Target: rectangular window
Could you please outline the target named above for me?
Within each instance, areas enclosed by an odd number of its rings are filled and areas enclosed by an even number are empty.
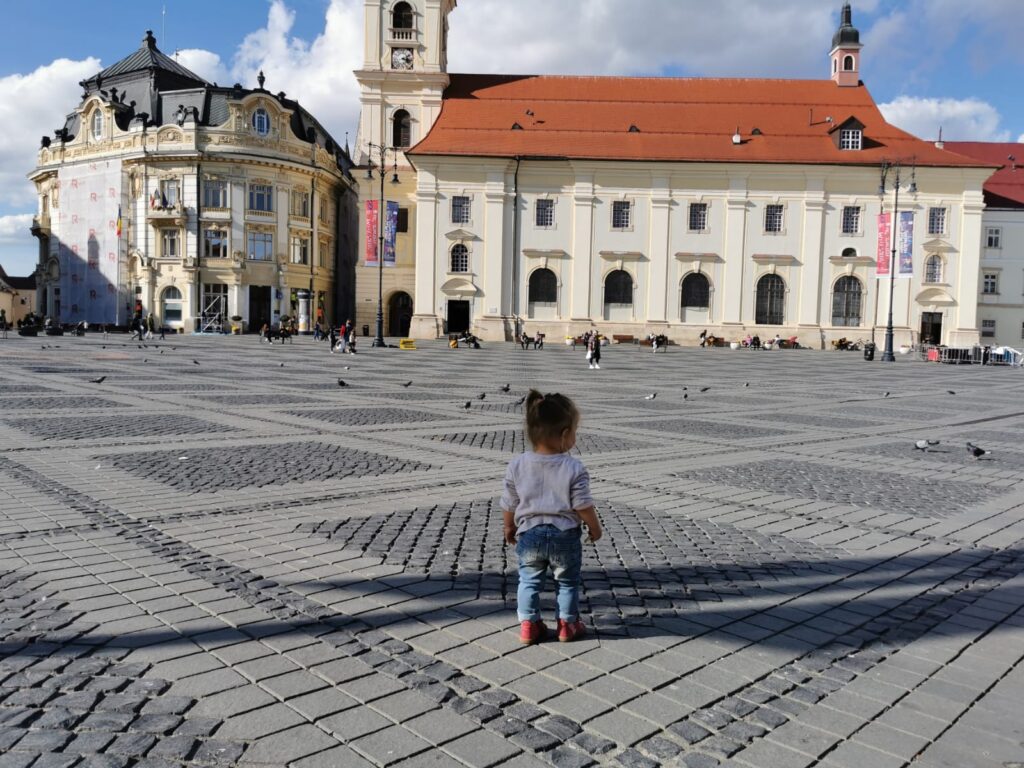
[[[249,231],[247,237],[247,251],[249,260],[262,261],[274,261],[273,233],[269,232],[261,232]]]
[[[259,184],[252,184],[249,188],[249,209],[253,211],[266,212],[273,212],[273,189],[271,185]]]
[[[858,206],[844,206],[842,214],[842,233],[851,235],[860,233],[861,213],[861,208]]]
[[[992,295],[998,294],[998,275],[995,273],[985,273],[983,276],[983,294]]]
[[[688,224],[688,230],[694,232],[703,232],[708,230],[708,205],[705,203],[692,203],[689,205]]]
[[[543,228],[554,226],[554,201],[549,199],[538,199],[535,203],[535,226]]]
[[[397,225],[396,229],[398,233],[407,233],[409,230],[409,208],[400,207],[398,210]]]
[[[994,249],[1001,249],[1001,229],[996,227],[988,227],[986,231],[986,247]]]
[[[179,231],[176,229],[163,229],[161,232],[161,256],[164,258],[178,258],[179,254]]]
[[[928,233],[931,235],[941,235],[946,234],[946,208],[929,208],[928,219]]]
[[[292,237],[291,242],[291,263],[296,264],[309,265],[309,239],[304,237]]]
[[[228,249],[227,233],[219,229],[203,229],[203,258],[208,259],[222,259],[228,257]]]
[[[228,185],[226,181],[216,180],[208,180],[203,183],[203,208],[225,209],[229,207],[228,202]]]
[[[177,180],[164,180],[160,182],[161,207],[168,208],[174,207],[178,204],[179,198],[179,184]]]
[[[781,233],[783,230],[784,206],[780,204],[770,204],[765,207],[764,231],[767,233]]]
[[[306,192],[293,191],[291,201],[291,215],[305,218],[309,218],[310,214],[310,194]]]
[[[981,338],[994,338],[996,333],[996,320],[981,320]]]
[[[327,268],[329,264],[329,242],[322,242],[319,244],[318,263],[319,267],[323,268]]]
[[[327,194],[322,193],[319,200],[319,220],[324,223],[328,223],[330,219],[331,199]]]
[[[862,149],[862,131],[858,129],[842,129],[840,132],[840,150],[858,150]]]
[[[466,196],[454,196],[451,200],[451,222],[454,224],[467,224],[471,222],[470,213],[470,198]]]
[[[632,205],[630,201],[613,201],[612,206],[612,229],[629,229],[631,226],[631,211]]]

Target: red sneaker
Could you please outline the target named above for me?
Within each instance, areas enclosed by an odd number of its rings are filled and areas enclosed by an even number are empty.
[[[569,642],[581,638],[585,633],[585,627],[583,623],[580,619],[570,622],[560,619],[558,621],[558,638],[559,642]]]
[[[541,620],[534,621],[528,620],[521,621],[520,642],[523,644],[529,645],[537,643],[545,637],[547,633],[547,629]]]

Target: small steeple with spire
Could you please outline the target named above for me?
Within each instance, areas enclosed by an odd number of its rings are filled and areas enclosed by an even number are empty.
[[[842,8],[840,25],[833,37],[830,56],[831,64],[831,79],[842,87],[858,86],[860,82],[859,69],[859,62],[862,45],[859,38],[859,30],[853,26],[851,3],[845,2]]]

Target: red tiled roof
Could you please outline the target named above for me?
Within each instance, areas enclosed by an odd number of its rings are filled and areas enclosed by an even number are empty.
[[[1001,168],[987,180],[984,186],[986,204],[991,207],[1024,207],[1024,143],[956,142],[945,142],[946,148],[960,154]],[[1011,156],[1016,159],[1010,161]]]
[[[917,165],[976,167],[988,165],[934,146],[886,123],[866,87],[840,87],[829,80],[801,80],[455,75],[446,90],[440,116],[426,137],[407,153],[412,156],[447,155],[498,157],[539,157],[641,161],[786,163],[874,165],[885,159],[916,159]],[[828,132],[853,116],[865,125],[865,148],[860,151],[840,151]],[[738,126],[744,143],[735,146],[731,139]]]

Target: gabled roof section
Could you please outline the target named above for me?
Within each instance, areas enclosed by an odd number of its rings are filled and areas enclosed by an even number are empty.
[[[34,290],[36,286],[35,274],[25,277],[9,277],[1,265],[0,267],[0,289],[4,286],[16,291],[25,290]]]
[[[914,157],[918,166],[984,167],[983,163],[938,148],[887,123],[865,86],[840,88],[830,80],[802,80],[454,75],[446,91],[440,116],[427,136],[407,153],[412,156],[441,155],[451,156],[556,158],[634,161],[775,163],[850,165],[876,165],[888,158]],[[829,134],[834,122],[855,115],[864,125],[865,149],[842,152]],[[741,143],[732,142],[738,126]],[[511,130],[517,122],[523,130]]]
[[[984,185],[985,202],[988,207],[999,208],[1017,208],[1024,209],[1024,143],[974,142],[947,142],[944,146],[949,150],[999,168]]]
[[[98,77],[101,81],[139,72],[147,72],[151,70],[160,70],[194,82],[195,85],[210,85],[207,81],[178,63],[173,59],[162,52],[156,47],[156,40],[151,30],[147,30],[140,47],[130,55],[103,70],[91,78],[87,82],[95,81]]]

